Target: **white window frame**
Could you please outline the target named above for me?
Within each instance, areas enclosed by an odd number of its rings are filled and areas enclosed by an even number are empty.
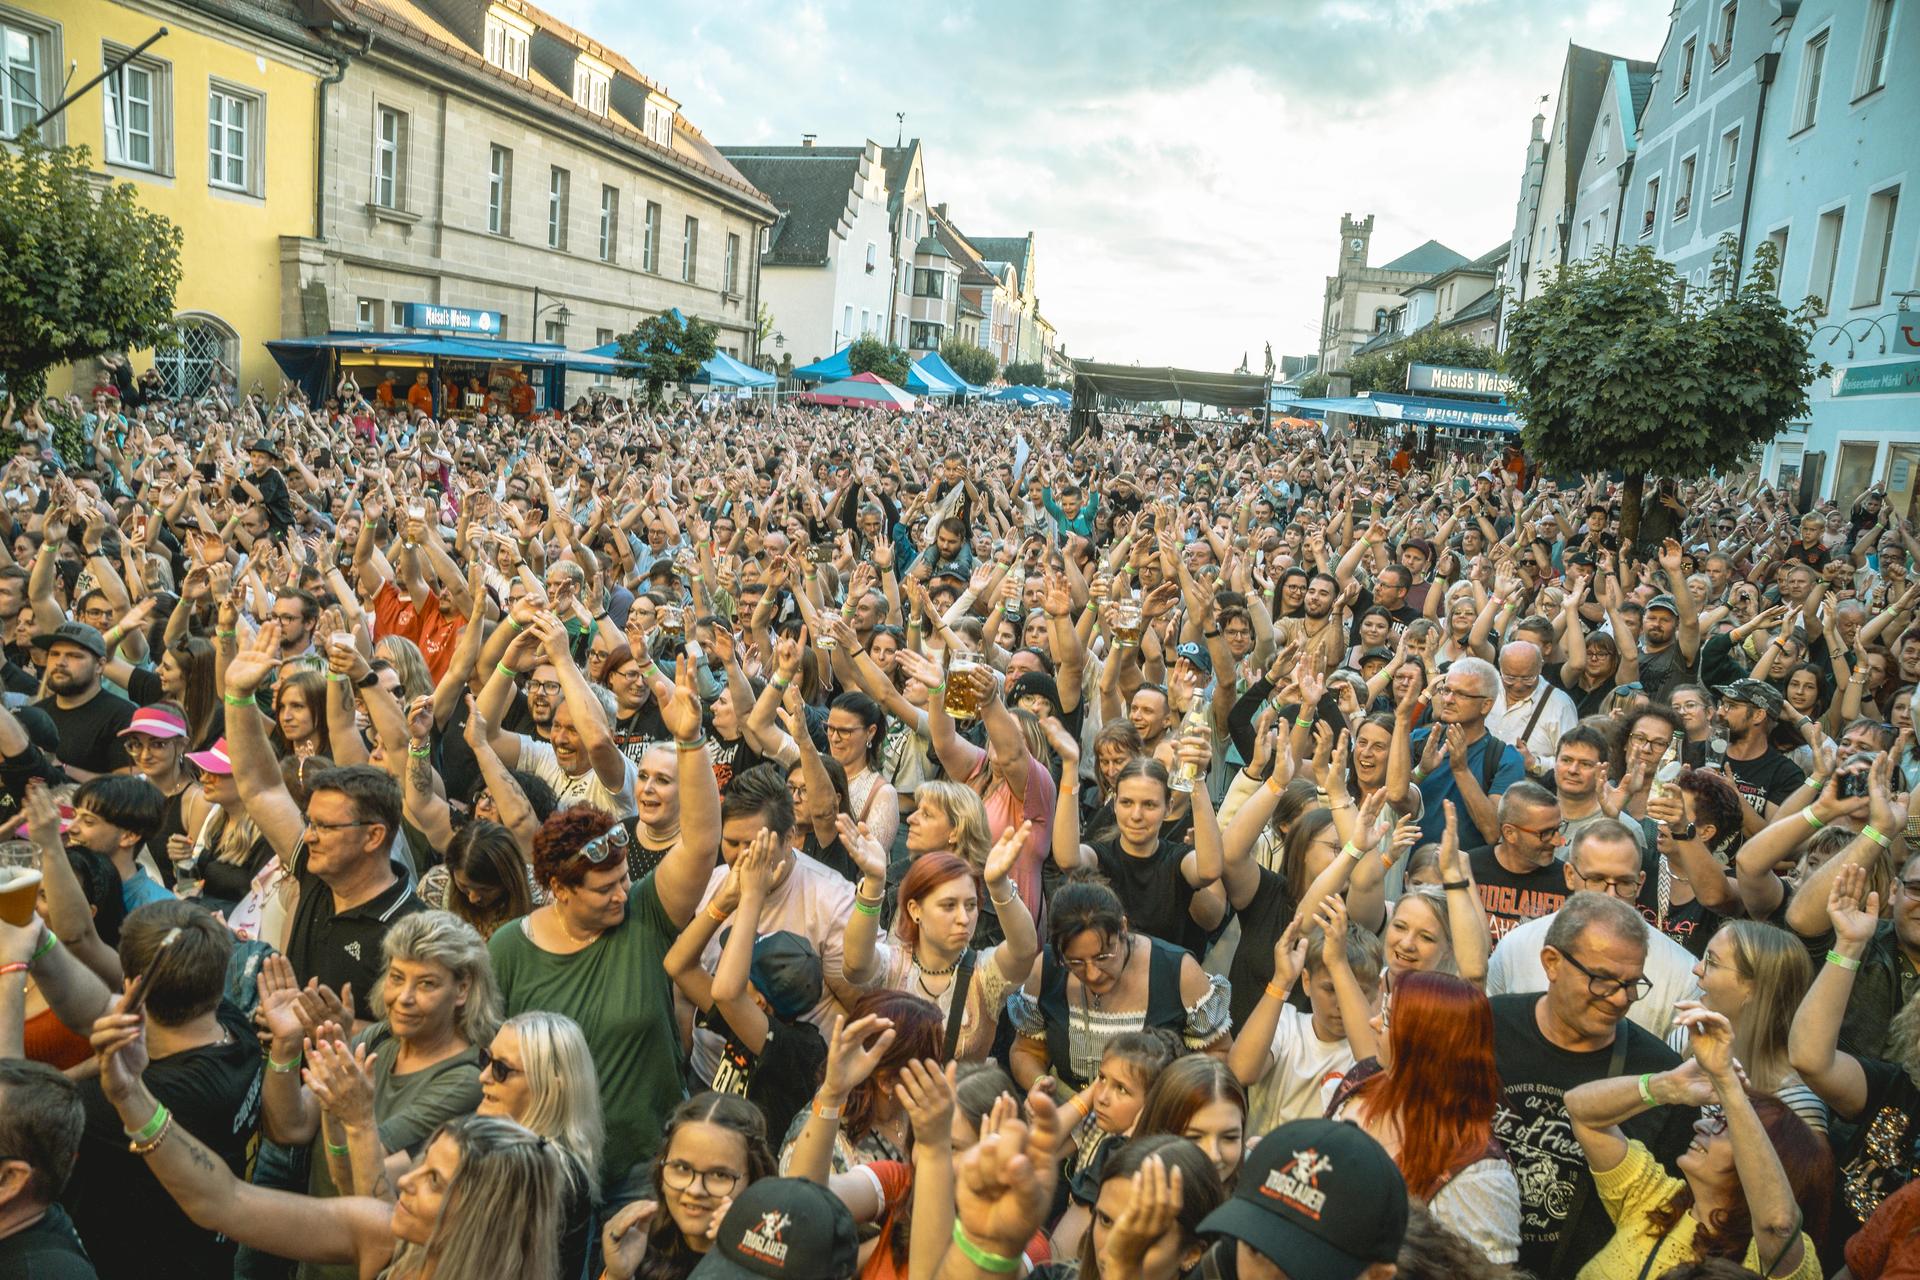
[[[1808,37],[1802,48],[1801,70],[1790,137],[1816,126],[1818,120],[1819,100],[1826,81],[1825,62],[1830,51],[1831,27],[1826,27]],[[1816,47],[1818,51],[1817,63],[1814,55]]]
[[[1697,151],[1692,151],[1681,158],[1676,169],[1676,192],[1673,204],[1672,220],[1676,222],[1682,221],[1691,214],[1691,199],[1698,181]]]
[[[1892,41],[1895,16],[1895,0],[1871,0],[1867,12],[1867,19],[1863,34],[1860,65],[1857,71],[1853,97],[1856,101],[1885,87],[1887,65],[1893,48]]]
[[[697,283],[699,224],[698,218],[692,215],[686,215],[683,225],[683,246],[681,279],[687,283]]]
[[[523,79],[527,78],[531,30],[530,26],[523,26],[517,15],[511,15],[498,10],[490,10],[486,16],[484,48],[486,61],[507,73]]]
[[[0,7],[0,139],[9,139],[33,123],[57,99],[58,69],[61,65],[61,28],[33,14]],[[42,140],[57,146],[62,139],[65,116],[57,116],[41,128]],[[9,46],[24,45],[28,55],[24,62],[14,62],[7,53]],[[14,76],[16,67],[31,67],[31,85]]]
[[[376,103],[373,142],[372,204],[380,208],[403,210],[407,207],[407,143],[410,121],[407,113],[397,108]],[[388,137],[388,124],[392,121],[392,136]]]
[[[404,300],[395,300],[389,301],[389,322],[391,330],[398,331],[406,329],[406,308],[408,304]]]
[[[1851,306],[1855,309],[1877,307],[1886,294],[1887,283],[1893,267],[1892,257],[1895,241],[1901,185],[1895,182],[1871,193],[1868,197]]]
[[[601,195],[598,246],[600,260],[611,263],[616,260],[619,216],[619,190],[615,187],[603,184]]]
[[[550,166],[550,172],[547,247],[563,251],[567,249],[570,196],[570,172],[559,166]]]
[[[610,79],[608,75],[580,60],[575,60],[572,93],[574,102],[597,115],[605,116],[608,112],[610,88]]]
[[[1738,0],[1723,0],[1715,20],[1715,26],[1722,39],[1709,42],[1710,73],[1730,64],[1737,23]],[[1711,49],[1715,44],[1725,49],[1725,56],[1717,60],[1713,59]]]
[[[1839,282],[1838,273],[1842,242],[1847,228],[1847,206],[1843,203],[1820,211],[1816,216],[1813,248],[1804,295],[1821,298],[1822,314],[1832,314],[1837,306],[1833,293]],[[1816,277],[1824,271],[1826,279],[1822,282]],[[1832,230],[1831,238],[1826,234],[1830,225]]]
[[[256,196],[264,196],[265,126],[265,98],[259,91],[211,77],[209,84],[209,128],[208,183],[216,189]],[[216,110],[229,113],[236,106],[244,113],[239,135],[241,149],[238,158],[240,180],[236,185],[229,177],[235,156],[218,148],[220,143],[233,141],[233,130],[230,115],[216,115]]]
[[[662,206],[657,202],[648,201],[645,208],[642,260],[642,270],[657,274],[663,215]]]
[[[741,239],[738,234],[729,232],[726,237],[724,276],[724,291],[730,294],[738,294],[738,264]]]
[[[380,315],[385,314],[381,299],[361,297],[357,299],[355,328],[367,333],[378,331]]]
[[[171,176],[171,65],[143,55],[130,61],[101,83],[104,145],[102,153],[107,163],[115,167]],[[135,134],[127,120],[129,87],[126,82],[131,73],[146,77],[146,97],[137,101],[145,107],[147,129]],[[103,69],[126,55],[127,49],[110,42],[103,44]],[[128,146],[135,136],[146,141],[148,156],[146,160],[129,159]]]
[[[1675,101],[1679,101],[1688,96],[1692,89],[1695,69],[1698,42],[1697,35],[1690,35],[1683,41],[1680,54],[1680,62],[1677,68],[1676,81]]]
[[[487,217],[487,229],[490,234],[506,237],[511,235],[511,197],[513,154],[511,149],[498,144],[490,144]]]
[[[549,319],[544,322],[544,340],[548,343],[558,345],[565,345],[565,325],[563,321]]]
[[[1738,174],[1743,130],[1741,124],[1736,124],[1721,133],[1715,167],[1715,183],[1711,198],[1716,201],[1731,194],[1738,179]]]
[[[1657,226],[1659,213],[1659,202],[1661,187],[1661,175],[1655,174],[1648,178],[1643,188],[1643,215],[1640,233],[1641,239],[1651,235]]]
[[[595,346],[603,346],[615,340],[617,335],[613,329],[607,328],[597,328]]]

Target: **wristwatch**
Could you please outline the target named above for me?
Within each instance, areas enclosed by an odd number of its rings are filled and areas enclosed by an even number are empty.
[[[365,690],[375,686],[380,682],[378,673],[370,670],[366,675],[355,682],[355,688]]]
[[[1696,837],[1697,823],[1689,822],[1682,826],[1669,825],[1668,830],[1669,835],[1672,839],[1682,841],[1693,841]]]

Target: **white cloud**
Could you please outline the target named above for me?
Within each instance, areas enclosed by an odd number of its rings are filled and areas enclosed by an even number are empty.
[[[976,235],[1036,234],[1042,307],[1074,354],[1226,368],[1270,340],[1277,355],[1315,349],[1322,284],[1335,259],[1340,215],[1375,213],[1374,261],[1384,261],[1432,237],[1472,257],[1509,238],[1528,129],[1539,95],[1555,92],[1567,41],[1643,59],[1655,56],[1667,28],[1664,0],[1368,0],[1135,0],[990,0],[937,13],[875,0],[816,0],[799,6],[666,0],[640,11],[615,0],[545,0],[558,15],[621,51],[674,89],[688,117],[716,142],[894,139],[896,110],[924,145],[932,200],[947,202],[958,225]]]

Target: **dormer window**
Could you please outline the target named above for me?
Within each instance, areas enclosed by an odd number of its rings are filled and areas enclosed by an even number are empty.
[[[485,22],[485,57],[489,63],[513,75],[524,78],[528,75],[528,54],[532,25],[522,17],[504,9],[489,9]]]
[[[671,147],[673,123],[676,114],[673,106],[664,99],[650,96],[644,109],[644,133],[648,138],[664,147]]]
[[[605,115],[608,110],[610,76],[603,70],[581,58],[575,62],[573,84],[573,97],[576,103],[598,115]]]

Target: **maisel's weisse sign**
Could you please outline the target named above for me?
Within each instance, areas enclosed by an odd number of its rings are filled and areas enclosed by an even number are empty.
[[[1491,370],[1411,363],[1407,369],[1407,390],[1414,393],[1437,392],[1445,394],[1479,396],[1497,399],[1507,398],[1514,384],[1511,378]]]
[[[501,331],[501,313],[423,303],[408,303],[404,305],[403,320],[405,328],[446,330],[497,337]]]

